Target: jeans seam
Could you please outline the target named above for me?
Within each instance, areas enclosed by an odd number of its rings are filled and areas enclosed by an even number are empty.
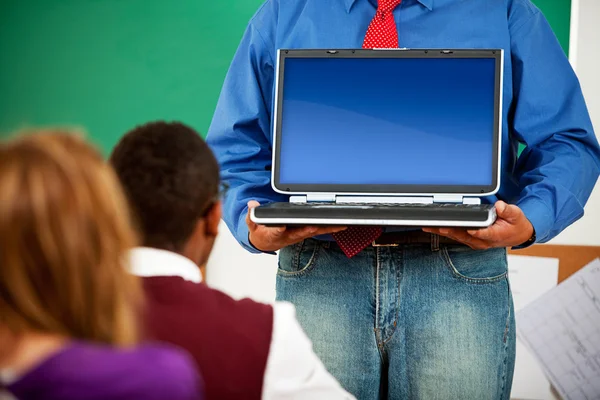
[[[304,246],[304,241],[301,242],[296,244],[294,254],[292,258],[292,263],[293,267],[296,271],[300,269],[300,264],[299,266],[300,260],[300,255]]]
[[[503,341],[505,344],[508,340],[508,336],[510,328],[510,319],[512,314],[511,313],[510,307],[510,303],[509,301],[508,312],[507,320],[506,322],[503,340]]]
[[[401,298],[400,287],[400,268],[403,264],[403,258],[397,263],[395,263],[398,268],[396,272],[396,287],[398,296],[396,304],[395,317],[393,323],[393,327],[387,338],[383,341],[382,345],[386,345],[393,337],[398,328],[399,313],[400,307]],[[401,256],[404,254],[400,252]]]
[[[376,247],[375,252],[375,327],[376,337],[377,341],[380,342],[379,337],[380,337],[379,332],[379,325],[380,291],[380,284],[379,280],[380,272],[380,260],[379,253],[380,249]]]
[[[503,368],[501,381],[502,380],[500,399],[504,399],[504,390],[506,385],[507,373],[508,348],[508,336],[510,328],[511,315],[512,315],[511,311],[510,292],[510,285],[507,280],[508,294],[508,308],[503,341],[504,346],[504,358],[502,368]]]
[[[431,251],[434,252],[438,252],[440,249],[440,244],[439,235],[435,234],[431,234]]]
[[[379,287],[380,265],[379,248],[375,248],[375,314],[374,333],[376,341],[378,353],[379,353],[381,363],[383,364],[385,359],[385,350],[382,341],[381,332],[379,328],[379,310],[380,292]]]
[[[277,275],[285,278],[290,277],[290,278],[295,277],[300,277],[312,271],[318,259],[321,247],[319,243],[316,243],[313,252],[305,267],[301,270],[292,272],[283,270],[279,267],[277,271]]]
[[[450,270],[450,271],[455,278],[474,284],[489,284],[497,282],[507,277],[508,271],[496,276],[483,278],[471,278],[461,274],[456,267],[452,261],[450,257],[446,247],[443,247],[439,253],[446,265]]]
[[[393,338],[393,336],[397,329],[397,325],[395,325],[395,327],[394,325],[390,334],[389,334],[385,340],[382,340],[381,345],[384,346]]]

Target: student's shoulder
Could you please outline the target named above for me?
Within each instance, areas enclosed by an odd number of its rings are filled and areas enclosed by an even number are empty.
[[[191,358],[181,350],[170,345],[156,344],[146,344],[128,348],[119,348],[83,342],[74,342],[58,355],[48,360],[36,370],[37,376],[33,376],[34,381],[42,382],[42,387],[47,382],[53,382],[51,388],[69,387],[73,393],[90,392],[94,394],[90,399],[115,399],[134,398],[157,399],[196,399],[202,391],[202,382]]]
[[[150,365],[156,367],[161,367],[162,371],[158,372],[159,375],[164,376],[194,378],[195,374],[193,361],[189,355],[181,349],[173,345],[162,343],[148,343],[138,346],[133,352],[138,354],[137,362],[140,368],[145,368],[152,373],[156,374],[156,368],[142,367]],[[170,371],[166,375],[164,371]]]
[[[248,298],[239,299],[235,299],[223,292],[219,290],[211,288],[206,285],[202,285],[203,297],[212,304],[215,308],[219,309],[219,311],[232,312],[251,315],[255,318],[261,316],[272,320],[273,306],[264,303],[258,302]]]
[[[191,357],[184,351],[172,345],[155,343],[148,343],[129,350],[123,351],[114,361],[128,367],[128,371],[121,371],[127,376],[134,375],[133,381],[139,383],[138,387],[133,386],[130,391],[139,393],[140,398],[145,398],[194,399],[202,392],[202,380]]]
[[[272,306],[267,304],[261,303],[247,298],[238,300],[219,290],[210,287],[205,283],[196,283],[185,280],[179,277],[153,277],[149,278],[144,278],[143,283],[147,294],[152,300],[160,299],[167,302],[171,305],[184,303],[186,307],[190,307],[196,309],[204,314],[215,313],[222,315],[231,315],[237,313],[245,314],[247,313],[255,316],[262,315],[269,317],[272,312]]]

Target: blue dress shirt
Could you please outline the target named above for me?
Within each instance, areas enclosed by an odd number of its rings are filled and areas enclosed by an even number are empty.
[[[600,172],[600,152],[577,77],[544,16],[529,0],[404,0],[394,11],[399,37],[399,48],[505,48],[503,101],[502,182],[497,196],[485,199],[490,202],[500,199],[519,206],[534,226],[538,242],[548,241],[583,215],[583,210]],[[368,26],[376,10],[376,0],[267,0],[250,21],[227,74],[207,138],[221,165],[222,179],[229,183],[230,189],[224,204],[224,219],[239,242],[250,251],[257,252],[248,242],[248,229],[245,222],[248,200],[256,200],[260,202],[287,201],[287,197],[274,192],[270,185],[272,141],[271,125],[275,58],[277,48],[360,48]],[[517,158],[519,142],[526,143],[526,150]]]

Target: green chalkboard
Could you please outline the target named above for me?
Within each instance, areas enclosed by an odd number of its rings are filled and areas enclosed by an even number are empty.
[[[180,120],[191,125],[204,134],[208,128],[224,76],[247,22],[264,0],[230,0],[224,1],[188,0],[0,0],[0,132],[4,133],[30,125],[74,125],[84,127],[107,154],[123,132],[137,124],[156,119]],[[570,0],[535,0],[552,24],[564,48],[568,49],[569,34]]]
[[[532,2],[538,6],[548,20],[552,27],[566,54],[568,55],[569,51],[570,29],[571,5],[571,0],[534,0]]]
[[[231,0],[225,1],[184,0],[0,0],[0,131],[5,132],[27,125],[66,124],[84,126],[107,153],[123,133],[136,124],[155,119],[182,120],[204,133],[208,128],[224,76],[247,23],[263,0]]]

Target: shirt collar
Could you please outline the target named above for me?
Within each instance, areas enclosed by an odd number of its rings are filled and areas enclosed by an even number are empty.
[[[194,283],[201,283],[202,279],[199,267],[189,259],[179,254],[164,250],[145,247],[138,247],[131,250],[129,254],[130,272],[135,275],[142,277],[167,276],[177,276]]]
[[[424,6],[429,10],[432,11],[433,9],[433,4],[434,0],[416,0]],[[354,4],[357,0],[345,0],[345,3],[347,12],[350,12],[351,9]]]

